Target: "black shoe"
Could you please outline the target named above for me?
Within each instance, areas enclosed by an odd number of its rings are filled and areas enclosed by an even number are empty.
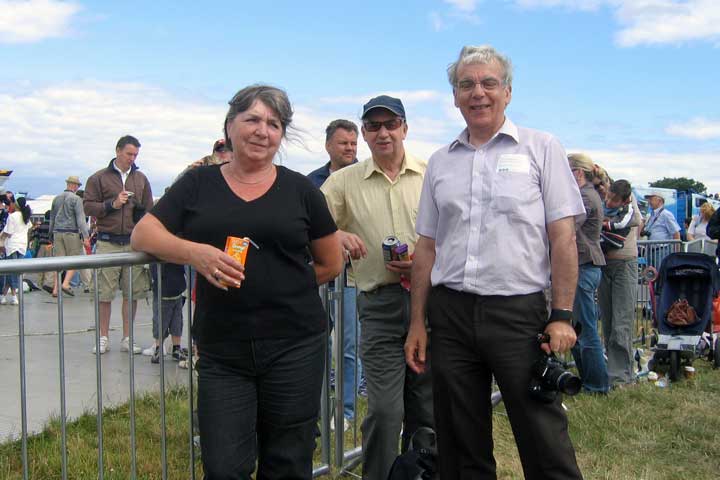
[[[160,362],[160,348],[162,347],[156,346],[153,354],[151,358],[151,363],[155,364],[159,364]]]
[[[178,346],[173,346],[172,354],[172,358],[176,361],[180,361],[187,360],[188,356],[188,351],[186,348],[182,348]]]
[[[47,285],[43,285],[42,288],[43,290],[47,292],[47,293],[52,295],[53,291],[53,288],[51,286]]]

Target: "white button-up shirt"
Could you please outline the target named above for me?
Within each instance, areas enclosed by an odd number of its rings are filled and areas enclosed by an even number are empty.
[[[548,287],[550,280],[549,244],[546,225],[562,218],[585,213],[579,189],[569,167],[565,151],[557,139],[547,133],[516,127],[507,117],[502,127],[494,137],[478,149],[470,144],[467,128],[454,141],[436,152],[430,158],[423,185],[416,226],[417,233],[435,240],[436,256],[431,275],[432,286],[443,285],[451,289],[483,295],[517,295],[538,292]]]

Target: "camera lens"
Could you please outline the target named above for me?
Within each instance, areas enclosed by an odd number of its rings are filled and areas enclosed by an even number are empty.
[[[558,377],[556,385],[558,390],[565,394],[572,396],[577,394],[580,390],[582,385],[581,379],[570,372],[565,371]]]

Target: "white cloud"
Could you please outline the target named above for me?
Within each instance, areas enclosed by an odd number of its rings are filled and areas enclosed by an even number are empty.
[[[612,178],[617,179],[625,178],[634,184],[647,186],[648,182],[654,181],[666,177],[689,177],[704,183],[711,193],[720,192],[720,171],[715,168],[707,168],[711,165],[716,165],[720,163],[720,152],[690,153],[666,153],[652,152],[629,148],[625,149],[605,150],[589,150],[581,148],[567,148],[568,152],[584,151],[598,164],[604,167]]]
[[[478,0],[442,0],[446,3],[450,5],[459,11],[470,12],[474,11],[478,3]]]
[[[4,146],[0,151],[0,168],[16,170],[10,181],[16,184],[22,179],[32,179],[31,196],[54,192],[62,187],[62,181],[69,173],[85,178],[106,165],[114,155],[114,146],[118,138],[126,133],[136,136],[142,144],[138,164],[148,177],[158,193],[189,163],[209,153],[212,143],[222,136],[222,124],[226,110],[225,103],[209,104],[205,101],[179,98],[160,89],[141,84],[85,81],[79,83],[55,85],[38,88],[25,86],[22,93],[0,93],[0,137]],[[325,163],[324,130],[328,123],[335,118],[358,119],[361,106],[372,94],[367,95],[327,99],[313,107],[295,104],[294,124],[300,132],[301,143],[288,142],[280,158],[282,163],[305,174]],[[460,130],[460,121],[451,105],[451,96],[433,90],[388,92],[402,98],[411,117],[407,148],[414,153],[427,157]],[[359,158],[367,158],[369,152],[364,142],[359,141]],[[435,113],[429,116],[423,112],[424,107]]]
[[[593,11],[605,6],[612,10],[621,27],[615,38],[619,46],[628,47],[646,44],[676,44],[690,41],[707,40],[714,42],[720,41],[720,3],[716,0],[511,0],[520,8],[562,8],[570,10]]]
[[[616,41],[622,46],[634,46],[644,44],[674,44],[700,40],[707,40],[716,41],[720,40],[720,3],[716,0],[692,0],[682,1],[660,0],[645,0],[640,2],[634,1],[613,2],[618,4],[616,15],[621,24],[626,27],[617,34]]]
[[[137,136],[143,146],[137,163],[149,176],[170,179],[188,163],[208,153],[214,140],[221,137],[225,105],[212,106],[173,98],[160,90],[142,85],[93,82],[83,82],[70,85],[55,85],[16,94],[0,94],[0,138],[4,139],[0,158],[1,167],[15,169],[14,175],[46,178],[50,181],[62,178],[70,173],[85,177],[107,164],[114,155],[114,146],[118,138],[126,133]]]
[[[720,139],[720,121],[713,121],[702,118],[696,118],[684,124],[673,124],[666,128],[666,132],[670,135],[695,139],[702,140]]]
[[[63,36],[70,32],[70,20],[82,9],[78,4],[70,2],[62,2],[54,0],[31,0],[27,1],[13,0],[0,0],[0,43],[27,43],[36,42],[48,38]]]
[[[70,174],[86,177],[106,165],[114,155],[114,146],[120,135],[129,134],[136,135],[143,144],[137,163],[150,179],[154,189],[158,193],[189,163],[207,154],[214,140],[221,137],[226,105],[222,102],[212,104],[194,99],[183,99],[147,85],[85,81],[80,83],[31,88],[21,93],[0,93],[0,136],[3,140],[0,152],[0,168],[16,170],[6,188],[17,189],[21,178],[32,179],[31,195],[55,193],[63,188],[62,180]],[[683,176],[696,178],[706,184],[711,191],[720,191],[720,171],[707,166],[720,163],[720,153],[682,154],[655,153],[639,147],[629,146],[606,151],[589,151],[590,155],[616,178],[626,177],[635,183],[645,183],[661,176]],[[422,90],[393,92],[408,100],[409,128],[406,147],[409,151],[426,158],[457,135],[464,125],[448,94]],[[300,130],[304,145],[288,143],[281,163],[305,174],[326,162],[324,147],[324,128],[334,118],[357,118],[359,107],[371,95],[346,97],[347,104],[312,102],[313,107],[295,104],[295,124]],[[685,126],[686,130],[672,130],[677,134],[707,127],[717,133],[718,125],[702,119],[695,119]],[[360,140],[358,158],[367,158],[369,152],[365,143]]]

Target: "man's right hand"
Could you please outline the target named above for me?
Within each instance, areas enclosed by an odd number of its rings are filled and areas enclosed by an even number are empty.
[[[425,372],[426,367],[427,332],[423,322],[413,322],[410,327],[408,333],[404,347],[406,363],[414,372],[420,374]]]
[[[357,260],[367,256],[367,250],[361,238],[354,234],[340,230],[339,233],[340,238],[343,249],[347,251],[352,259]]]
[[[127,203],[130,197],[127,191],[123,190],[118,195],[115,200],[113,200],[112,204],[113,208],[118,209],[122,208],[123,205]]]

